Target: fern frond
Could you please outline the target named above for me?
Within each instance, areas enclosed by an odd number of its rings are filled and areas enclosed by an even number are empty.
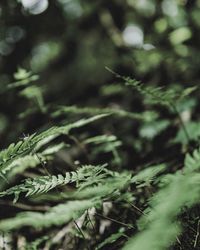
[[[7,88],[9,89],[16,88],[20,86],[25,86],[34,81],[38,80],[40,76],[32,74],[32,72],[30,71],[25,70],[27,69],[22,68],[18,68],[18,70],[14,75],[14,77],[16,81],[12,83],[8,84]]]
[[[200,125],[199,121],[195,122],[192,121],[185,123],[185,127],[190,137],[190,140],[197,141],[197,143],[200,137]],[[176,136],[172,141],[172,142],[176,143],[180,143],[184,145],[187,145],[188,143],[188,141],[186,137],[185,138],[185,133],[183,127],[181,127],[178,132]]]
[[[70,145],[68,144],[66,144],[62,142],[61,143],[53,145],[45,149],[42,153],[43,156],[50,155],[52,155],[56,153],[62,149],[65,148],[70,147]]]
[[[99,144],[106,143],[110,143],[114,144],[113,147],[120,146],[121,144],[121,143],[118,139],[117,141],[117,137],[114,135],[101,135],[97,136],[94,137],[90,138],[89,138],[86,140],[85,141],[86,144],[88,144],[92,143],[97,145]]]
[[[17,174],[22,172],[28,168],[33,168],[41,163],[42,160],[44,163],[47,159],[47,157],[41,154],[34,154],[30,155],[27,155],[23,157],[18,158],[12,161],[12,163],[7,166],[6,171],[9,173],[5,176],[9,179],[13,176]]]
[[[29,136],[15,144],[13,143],[6,149],[0,152],[0,174],[3,175],[9,170],[9,164],[11,164],[14,160],[31,153],[36,147],[37,146],[41,146],[48,143],[49,142],[57,137],[62,134],[69,134],[70,131],[75,128],[78,128],[92,122],[105,117],[109,115],[107,114],[102,114],[86,119],[82,119],[74,123],[63,126],[57,127],[53,127],[37,135],[33,134]]]
[[[187,153],[185,159],[184,164],[184,172],[191,172],[195,171],[200,170],[200,151],[199,149],[195,149],[197,150],[194,150],[192,154]]]
[[[69,222],[71,220],[77,219],[78,218],[88,209],[92,207],[98,207],[100,203],[99,204],[99,200],[95,199],[91,199],[89,200],[75,201],[71,201],[64,204],[60,204],[52,208],[47,212],[46,213],[32,212],[23,212],[18,214],[15,218],[11,218],[3,220],[1,220],[0,225],[0,230],[4,231],[8,231],[20,228],[24,226],[30,226],[37,229],[40,228],[47,228],[53,226],[59,226]]]
[[[38,250],[39,248],[38,249],[39,245],[40,245],[44,242],[48,240],[49,238],[48,236],[44,236],[42,237],[37,239],[32,242],[25,245],[24,250]]]
[[[164,164],[160,164],[158,165],[149,167],[145,169],[140,171],[139,173],[132,177],[131,182],[133,183],[140,184],[144,182],[144,183],[148,183],[148,184],[154,180],[156,176],[157,175],[161,173],[166,169],[166,165]]]
[[[30,153],[32,150],[32,149],[36,143],[34,137],[35,139],[35,134],[32,135],[25,139],[27,140],[20,141],[16,144],[12,143],[8,148],[0,152],[0,170],[4,175],[5,173],[4,169],[13,161],[13,160]]]
[[[93,184],[95,179],[95,183],[96,182],[100,180],[100,178],[104,178],[109,175],[110,175],[110,173],[105,167],[105,165],[98,166],[86,165],[79,169],[79,170],[71,172],[67,172],[64,176],[60,174],[56,176],[47,176],[37,177],[33,179],[26,179],[23,184],[18,185],[10,188],[6,191],[0,192],[0,197],[6,196],[9,195],[14,195],[15,197],[14,201],[16,202],[18,199],[20,194],[22,193],[26,193],[26,197],[34,195],[36,195],[48,192],[56,187],[68,184],[74,182],[76,182],[78,187],[80,182],[85,182],[85,183],[84,187]],[[82,183],[82,187],[83,189],[83,185]]]
[[[117,77],[121,79],[125,82],[126,86],[129,86],[135,89],[141,94],[145,96],[145,97],[150,100],[148,101],[154,104],[161,104],[170,107],[185,97],[189,95],[198,88],[196,86],[187,88],[182,91],[178,92],[172,89],[166,89],[163,87],[157,87],[147,86],[143,83],[142,82],[132,78],[123,76],[106,67],[108,71],[109,71]]]
[[[177,223],[177,217],[180,213],[182,208],[185,207],[190,208],[199,202],[200,194],[200,186],[196,184],[200,182],[200,174],[190,173],[186,175],[177,174],[165,188],[160,190],[151,200],[150,205],[153,209],[146,216],[141,219],[139,224],[141,228],[141,232],[130,240],[123,250],[139,250],[137,249],[160,250],[167,249],[174,242],[181,231],[180,223]],[[167,228],[167,235],[165,230],[163,230]]]
[[[81,199],[87,199],[95,197],[99,197],[107,199],[111,199],[111,197],[115,197],[113,198],[115,199],[121,195],[121,191],[126,189],[130,186],[131,180],[131,175],[128,173],[120,173],[114,172],[113,176],[109,178],[105,178],[102,183],[98,181],[93,183],[95,184],[95,185],[87,187],[83,189],[82,188],[82,184],[80,185],[80,189],[76,191],[73,193],[65,194],[66,198]],[[84,181],[83,184],[84,186]]]
[[[98,250],[101,249],[107,245],[111,244],[117,241],[118,239],[123,237],[128,238],[128,236],[124,233],[124,229],[122,228],[119,230],[120,231],[111,235],[98,245],[96,249],[94,250]]]
[[[121,160],[117,150],[122,144],[122,142],[114,135],[101,135],[90,138],[87,139],[83,142],[86,144],[92,144],[96,146],[97,147],[93,147],[93,154],[95,154],[95,155],[101,152],[106,153],[112,152],[114,158],[112,162],[118,165],[121,163]]]
[[[120,195],[119,191],[126,188],[130,183],[130,175],[120,175],[115,178],[111,178],[106,180],[106,184],[100,184],[97,186],[87,188],[82,191],[77,192],[74,196],[81,198],[81,201],[72,201],[62,204],[56,206],[52,208],[46,213],[28,212],[20,213],[14,218],[7,219],[0,221],[0,230],[4,231],[8,231],[20,228],[26,226],[30,226],[36,228],[36,229],[41,228],[47,228],[53,226],[59,226],[64,224],[70,221],[70,220],[79,218],[87,209],[94,207],[99,207],[103,199],[108,199],[113,195],[119,196]],[[85,199],[84,196],[91,197],[91,199],[89,198]]]
[[[150,99],[151,102],[156,104],[160,104],[164,105],[169,106],[177,101],[181,96],[177,94],[178,93],[171,89],[169,89],[167,90],[162,87],[158,87],[146,86],[142,83],[134,80],[129,77],[124,77],[126,78],[122,78],[126,81],[126,85],[134,88],[140,93]]]
[[[57,111],[56,111],[51,115],[54,117],[60,116],[60,115],[68,113],[77,114],[83,114],[92,115],[105,113],[103,114],[109,114],[121,117],[127,117],[131,119],[137,119],[141,120],[145,119],[143,114],[141,114],[129,112],[119,108],[120,109],[108,108],[100,108],[86,107],[68,106],[60,106]]]
[[[5,174],[6,173],[5,177],[8,182],[9,182],[18,174],[23,172],[29,168],[34,168],[42,163],[44,164],[47,162],[51,161],[53,158],[53,156],[52,155],[57,152],[61,149],[67,146],[69,146],[64,143],[59,143],[61,144],[53,145],[51,146],[46,149],[40,153],[36,153],[25,155],[13,160],[11,163],[7,165]],[[5,185],[8,183],[2,182],[0,185],[0,189],[3,190]]]

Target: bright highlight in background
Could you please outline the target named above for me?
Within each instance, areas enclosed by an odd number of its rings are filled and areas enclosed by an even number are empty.
[[[123,32],[123,39],[125,43],[129,46],[139,47],[143,45],[144,35],[142,30],[137,26],[133,25],[128,25],[130,26],[127,26]]]
[[[27,10],[32,14],[36,15],[41,13],[45,11],[48,7],[48,0],[21,0],[23,7]]]

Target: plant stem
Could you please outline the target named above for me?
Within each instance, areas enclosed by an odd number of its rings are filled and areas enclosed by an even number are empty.
[[[190,137],[185,125],[179,112],[177,108],[174,104],[171,103],[171,105],[175,113],[176,113],[181,125],[186,138],[188,142],[190,141]]]

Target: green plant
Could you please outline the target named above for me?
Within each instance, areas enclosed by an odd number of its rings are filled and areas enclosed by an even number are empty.
[[[49,249],[63,245],[56,237],[64,237],[63,231],[69,233],[69,239],[80,239],[82,249],[108,249],[112,247],[119,249],[165,250],[171,247],[181,246],[182,236],[185,232],[185,222],[182,218],[185,213],[199,205],[200,182],[199,169],[200,152],[198,148],[188,153],[191,138],[186,133],[191,134],[179,110],[182,101],[190,95],[196,88],[187,88],[177,95],[176,86],[169,90],[158,87],[147,86],[129,78],[114,73],[126,86],[122,85],[122,89],[130,87],[136,90],[143,97],[143,104],[145,108],[140,114],[133,113],[122,108],[103,108],[68,106],[58,106],[52,110],[49,104],[45,108],[45,112],[50,113],[50,119],[58,119],[58,125],[53,125],[48,129],[46,125],[36,133],[25,136],[16,143],[12,143],[5,149],[0,152],[0,172],[2,179],[0,197],[5,203],[11,199],[11,206],[19,208],[14,214],[2,219],[0,223],[0,230],[4,233],[8,233],[13,240],[16,232],[23,234],[23,229],[27,228],[28,232],[33,232],[34,238],[30,241],[24,234],[25,240],[24,249],[40,249],[41,246],[45,246]],[[133,160],[126,152],[125,148],[133,147],[141,156],[148,155],[153,149],[152,143],[173,126],[177,126],[177,132],[175,138],[170,138],[169,145],[174,147],[178,143],[186,146],[181,153],[184,159],[178,162],[181,166],[177,167],[177,161],[165,159],[157,160],[128,169],[126,164],[133,164]],[[13,88],[26,85],[32,76],[30,72],[20,69],[15,77],[18,81],[10,85]],[[130,124],[139,126],[138,133],[134,139],[130,135],[130,127],[122,123],[127,120]],[[159,108],[164,107],[173,116],[173,124],[166,118],[162,118]],[[198,229],[190,239],[189,245],[198,246]],[[109,222],[110,229],[115,223],[116,229],[111,231],[103,229],[104,221]],[[193,217],[186,222],[195,224],[197,219]],[[123,127],[121,132],[115,129],[116,124]],[[182,132],[187,136],[187,140],[183,139]],[[70,244],[75,247],[77,243],[71,242]],[[127,155],[131,161],[126,160]],[[98,123],[98,128],[94,126]],[[52,235],[56,232],[56,236]]]

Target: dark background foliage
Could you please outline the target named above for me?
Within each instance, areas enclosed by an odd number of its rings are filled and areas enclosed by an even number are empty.
[[[178,84],[182,86],[187,86],[194,83],[198,85],[199,63],[199,52],[198,48],[199,42],[199,1],[134,1],[130,0],[124,1],[77,1],[48,1],[48,7],[43,9],[41,4],[26,4],[26,1],[1,1],[0,54],[1,89],[6,88],[6,84],[13,80],[12,76],[19,66],[40,74],[40,79],[37,84],[44,89],[45,103],[72,105],[97,105],[101,106],[122,105],[132,111],[140,112],[142,108],[140,103],[134,95],[121,95],[103,96],[103,87],[113,82],[113,75],[104,68],[107,66],[119,73],[132,76],[148,84],[159,85],[167,85]],[[1,99],[1,113],[3,121],[7,123],[6,131],[1,132],[3,138],[8,135],[8,141],[12,140],[16,135],[31,129],[35,130],[42,123],[46,122],[45,118],[32,117],[27,120],[28,124],[18,125],[17,114],[24,111],[24,103],[20,98],[16,99],[16,94],[13,92],[8,95],[2,94]]]

